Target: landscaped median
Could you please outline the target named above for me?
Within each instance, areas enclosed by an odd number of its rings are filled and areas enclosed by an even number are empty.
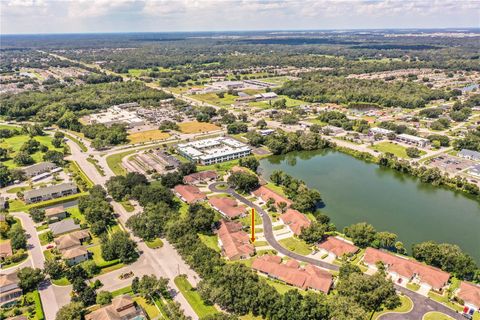
[[[205,303],[195,288],[193,288],[187,279],[184,275],[180,275],[175,278],[174,281],[175,284],[179,290],[188,302],[197,315],[201,318],[210,315],[215,314],[220,312],[213,306],[205,304]]]
[[[386,309],[378,312],[376,312],[373,314],[371,319],[374,320],[378,319],[383,315],[389,313],[406,313],[410,311],[413,307],[414,305],[412,301],[408,296],[404,295],[400,295],[400,297],[401,305],[391,310]]]

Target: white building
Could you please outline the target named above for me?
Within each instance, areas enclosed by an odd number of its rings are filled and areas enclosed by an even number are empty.
[[[396,136],[396,140],[401,142],[417,146],[422,148],[426,147],[429,143],[429,140],[427,139],[411,135],[405,134],[400,134]]]
[[[251,154],[251,148],[245,144],[231,138],[223,137],[214,138],[195,141],[183,144],[178,144],[177,149],[179,153],[190,161],[199,162],[204,165],[208,165],[241,158]]]
[[[458,154],[458,156],[463,158],[476,161],[480,161],[480,152],[475,151],[466,149],[462,149]]]
[[[369,130],[370,134],[374,135],[377,134],[383,135],[385,136],[389,134],[394,133],[394,131],[387,129],[378,127],[374,127]]]

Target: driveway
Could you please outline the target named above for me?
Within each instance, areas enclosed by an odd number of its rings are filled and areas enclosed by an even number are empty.
[[[339,266],[322,261],[313,258],[300,255],[285,248],[280,245],[275,238],[273,233],[271,220],[268,214],[260,207],[239,194],[232,189],[223,190],[217,189],[217,185],[224,185],[224,182],[217,182],[210,185],[209,188],[212,192],[216,192],[227,193],[248,206],[256,209],[259,214],[261,215],[263,223],[263,230],[264,236],[268,243],[278,252],[282,255],[326,269],[335,271],[339,270]],[[446,314],[455,319],[461,320],[465,318],[451,309],[437,302],[398,285],[394,284],[395,288],[407,296],[413,301],[414,305],[410,312],[401,314],[395,313],[384,314],[381,318],[383,320],[421,320],[424,314],[431,311],[438,311]]]

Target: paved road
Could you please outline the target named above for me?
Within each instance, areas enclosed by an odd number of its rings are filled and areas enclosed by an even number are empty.
[[[264,236],[268,243],[278,252],[284,255],[297,260],[315,265],[322,268],[336,271],[340,268],[336,265],[335,265],[309,257],[303,256],[289,250],[280,245],[274,236],[270,217],[264,210],[249,200],[239,194],[232,189],[217,189],[217,185],[226,184],[223,182],[217,182],[209,185],[209,189],[213,192],[227,193],[229,194],[241,202],[252,208],[255,208],[262,218]],[[383,315],[380,319],[393,320],[421,320],[424,314],[431,311],[437,311],[442,312],[458,320],[464,319],[462,316],[451,309],[435,301],[395,284],[396,289],[409,297],[413,301],[414,305],[411,311],[407,313],[399,314],[392,313]]]

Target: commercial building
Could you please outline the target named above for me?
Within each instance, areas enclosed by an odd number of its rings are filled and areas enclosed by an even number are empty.
[[[424,148],[425,147],[430,143],[428,139],[423,138],[407,134],[400,134],[396,136],[396,140],[407,144],[414,145],[418,147]]]
[[[370,269],[377,270],[376,262],[382,262],[385,266],[388,274],[394,282],[404,285],[411,281],[418,284],[423,288],[427,290],[431,290],[442,291],[447,284],[450,277],[450,274],[437,268],[426,265],[414,260],[409,259],[387,252],[369,247],[366,250],[363,259],[363,261]]]
[[[480,312],[480,287],[479,285],[463,281],[462,281],[458,289],[455,293],[457,297],[464,301],[464,308],[463,312],[467,314],[473,315],[475,311]]]
[[[63,184],[54,185],[42,188],[32,190],[24,192],[24,201],[28,204],[52,199],[70,195],[75,194],[78,192],[77,186],[73,183],[61,183]]]
[[[189,204],[192,204],[206,199],[206,195],[200,191],[201,190],[197,187],[192,185],[176,185],[173,190],[176,195],[183,201]]]
[[[85,320],[140,320],[147,319],[145,314],[141,307],[138,306],[132,298],[128,295],[123,295],[114,298],[110,304],[95,310],[85,316]]]
[[[235,199],[231,198],[223,197],[211,197],[209,200],[210,205],[224,216],[230,219],[245,216],[247,208],[242,205],[238,205],[238,203]]]
[[[135,111],[130,111],[128,109],[139,105],[135,103],[135,104],[116,105],[109,108],[105,111],[100,113],[92,114],[89,119],[91,124],[102,124],[108,126],[115,124],[123,124],[130,128],[143,125],[145,121],[137,115]]]
[[[33,165],[22,168],[22,171],[24,171],[27,178],[31,178],[41,174],[49,172],[54,169],[57,168],[57,165],[53,163],[49,162],[42,162]]]
[[[283,222],[283,223],[289,227],[292,232],[296,235],[300,235],[303,229],[307,228],[311,225],[311,221],[303,214],[296,210],[292,209],[287,209],[285,213],[280,216],[280,218]]]
[[[354,254],[358,252],[359,248],[351,243],[347,242],[346,240],[331,236],[329,236],[324,240],[316,245],[322,251],[327,253],[335,258],[340,258],[344,256],[349,256]]]
[[[208,165],[241,158],[251,154],[251,148],[243,143],[228,137],[219,137],[217,138],[205,139],[177,145],[177,149],[180,154],[189,160],[194,162],[198,162],[204,165]]]
[[[217,230],[218,240],[218,244],[226,258],[230,260],[234,260],[247,259],[255,253],[255,249],[253,245],[250,241],[249,235],[243,231],[243,227],[241,223],[221,220],[219,229]]]
[[[326,294],[328,293],[333,283],[333,276],[328,272],[319,268],[309,264],[302,268],[300,266],[299,262],[292,259],[283,264],[280,256],[264,255],[254,260],[251,268],[271,278],[279,280],[288,284],[305,290],[310,289],[317,291],[320,291]]]
[[[20,297],[22,296],[22,290],[19,286],[19,280],[16,273],[9,274],[0,274],[0,306],[12,303]]]
[[[476,161],[480,161],[480,152],[475,151],[466,149],[462,149],[458,154],[458,156],[466,159]]]
[[[372,135],[380,134],[379,135],[385,136],[389,134],[395,133],[394,131],[383,128],[378,127],[374,127],[369,130],[369,133]]]

